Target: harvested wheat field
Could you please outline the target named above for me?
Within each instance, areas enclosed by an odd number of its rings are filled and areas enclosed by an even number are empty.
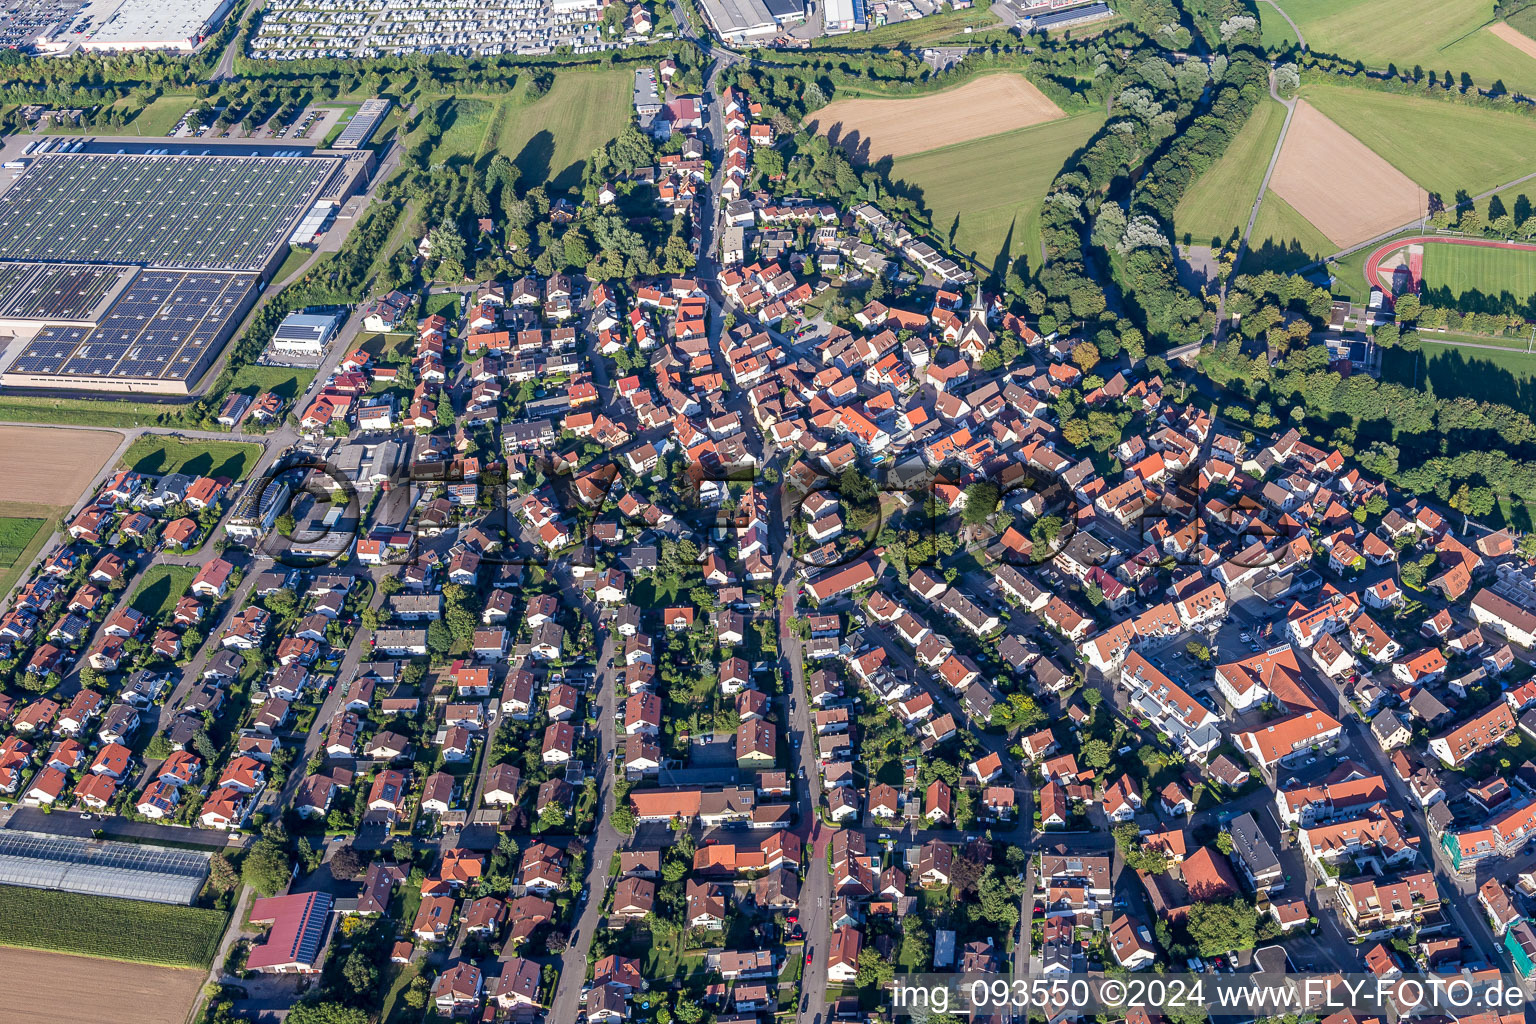
[[[183,1024],[206,976],[201,970],[176,969],[4,947],[0,947],[0,977],[6,978],[3,1019],[11,1024]]]
[[[1001,73],[986,75],[954,89],[907,99],[853,99],[836,101],[815,112],[807,123],[808,129],[828,136],[862,161],[871,164],[886,156],[900,157],[1015,130],[1065,117],[1063,111],[1020,74]]]
[[[71,506],[95,481],[96,476],[124,439],[118,431],[21,426],[0,426],[0,479],[5,485],[5,500],[46,504],[63,507]]]
[[[1299,101],[1283,145],[1269,187],[1332,242],[1343,248],[1383,233],[1420,217],[1427,204],[1427,193],[1388,162],[1305,101]]]
[[[1496,37],[1520,50],[1529,57],[1536,58],[1536,41],[1525,35],[1504,21],[1498,21],[1489,26],[1488,30]]]

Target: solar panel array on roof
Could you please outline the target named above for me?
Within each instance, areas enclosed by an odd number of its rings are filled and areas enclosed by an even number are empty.
[[[366,144],[391,107],[391,101],[387,99],[371,99],[364,102],[355,113],[347,125],[332,144],[333,149],[358,149]]]
[[[336,317],[290,313],[279,325],[274,334],[275,339],[279,341],[319,342],[328,335],[336,322]]]
[[[0,263],[0,319],[61,320],[84,320],[120,282],[123,278],[136,272],[137,267],[44,263]]]
[[[1113,12],[1107,3],[1094,3],[1089,5],[1055,11],[1037,16],[1032,19],[1033,26],[1038,29],[1044,29],[1112,16]]]
[[[318,952],[325,933],[327,922],[326,918],[333,904],[332,897],[323,891],[311,894],[303,926],[298,937],[295,959],[300,962],[313,962]]]
[[[341,158],[234,157],[72,153],[40,156],[0,198],[0,259],[102,263],[137,263],[170,268],[253,271],[262,269],[312,203],[315,193],[339,164]]]
[[[0,883],[173,904],[191,904],[202,887],[208,873],[209,854],[170,848],[59,836],[20,830],[0,830]]]
[[[9,367],[8,373],[57,376],[186,380],[256,288],[258,277],[253,274],[229,274],[193,271],[145,270],[123,291],[96,329],[54,325],[44,326]]]

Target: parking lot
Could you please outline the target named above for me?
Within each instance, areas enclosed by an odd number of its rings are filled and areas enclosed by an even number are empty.
[[[543,54],[568,45],[577,54],[621,47],[623,42],[604,40],[600,31],[601,8],[597,4],[578,6],[550,0],[354,0],[269,0],[249,50],[253,57],[284,60],[329,57],[369,58],[418,52],[462,55]]]

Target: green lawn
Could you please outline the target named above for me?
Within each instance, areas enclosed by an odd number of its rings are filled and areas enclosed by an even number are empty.
[[[1484,88],[1501,79],[1509,90],[1536,93],[1536,62],[1485,29],[1493,20],[1492,0],[1277,0],[1296,23],[1312,50],[1341,55],[1381,69],[1393,63],[1401,70],[1410,70],[1416,65],[1439,72],[1467,73]]]
[[[429,294],[425,306],[425,317],[440,313],[451,320],[457,318],[463,297],[458,294],[449,292]]]
[[[1222,158],[1195,182],[1175,211],[1174,220],[1176,231],[1180,236],[1188,235],[1192,244],[1205,244],[1214,238],[1224,242],[1245,226],[1284,121],[1286,107],[1272,100],[1263,100],[1234,138]]]
[[[292,400],[307,390],[314,378],[316,372],[311,369],[264,366],[248,364],[237,370],[230,391],[242,391],[253,395],[265,391],[271,391],[285,399]]]
[[[186,594],[198,570],[191,566],[158,564],[150,567],[145,573],[138,588],[133,593],[130,605],[153,621],[159,621],[169,617],[179,599]]]
[[[0,944],[108,959],[189,968],[206,968],[211,965],[229,915],[221,911],[5,885],[0,887]]]
[[[1487,309],[1498,308],[1525,309],[1536,294],[1536,252],[1431,243],[1425,245],[1424,264],[1425,287],[1433,291],[1446,290],[1450,299],[1460,308]]]
[[[176,472],[241,480],[252,469],[261,452],[260,445],[240,442],[186,440],[160,435],[145,435],[137,439],[124,455],[123,465],[136,472],[160,475]]]
[[[387,364],[404,359],[408,359],[413,352],[416,339],[414,335],[398,333],[372,334],[359,337],[357,347],[362,349],[376,359],[380,359]]]
[[[15,565],[24,551],[29,547],[39,531],[48,521],[44,519],[34,518],[0,517],[0,567],[11,567]]]
[[[586,161],[628,124],[631,114],[633,70],[607,69],[599,71],[562,71],[547,94],[530,103],[522,85],[510,99],[504,100],[486,142],[486,149],[506,154],[519,167],[522,188],[548,182],[561,191],[579,186]]]
[[[294,247],[288,252],[283,262],[270,278],[270,283],[275,287],[279,286],[313,255],[311,251],[298,247]]]
[[[1032,267],[1040,263],[1039,206],[1050,184],[1068,157],[1099,129],[1105,117],[1095,112],[924,152],[895,160],[892,175],[920,189],[940,242],[974,259],[989,271],[1005,260],[1024,255]]]
[[[144,108],[134,120],[123,129],[123,134],[135,134],[163,136],[174,128],[180,120],[197,102],[196,98],[191,96],[161,96]]]
[[[124,136],[163,137],[174,128],[184,114],[199,102],[193,95],[170,95],[156,98],[134,114],[137,103],[129,100],[119,100],[112,104],[124,117],[132,117],[116,132]],[[100,135],[102,130],[84,123],[79,127],[72,126],[49,126],[42,134]]]
[[[1284,271],[1296,268],[1337,250],[1334,244],[1273,191],[1265,193],[1241,269],[1244,273],[1256,273],[1266,270]]]
[[[1296,38],[1287,21],[1274,6],[1261,0],[1257,5],[1261,21],[1262,46],[1274,50],[1285,50],[1295,45]]]
[[[1531,153],[1536,150],[1536,121],[1505,112],[1431,99],[1320,84],[1307,86],[1303,94],[1310,103],[1429,192],[1441,195],[1447,203],[1454,202],[1459,189],[1472,196],[1532,172]]]
[[[1335,279],[1330,290],[1336,296],[1363,303],[1369,299],[1369,288],[1364,276],[1365,263],[1369,256],[1378,246],[1372,244],[1330,264],[1330,271]]]

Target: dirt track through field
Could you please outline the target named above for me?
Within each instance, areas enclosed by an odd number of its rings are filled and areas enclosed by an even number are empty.
[[[1065,117],[1064,112],[1021,74],[1003,73],[985,75],[955,89],[907,99],[842,99],[816,111],[806,126],[812,131],[827,135],[864,163],[873,163],[885,156],[900,157],[997,134]]]
[[[2,1018],[11,1024],[183,1024],[207,974],[199,970],[183,970],[5,947],[0,947],[0,977],[5,977]]]
[[[1488,27],[1489,31],[1498,38],[1520,50],[1529,57],[1536,58],[1536,41],[1520,32],[1505,22],[1498,21]]]
[[[71,506],[95,481],[97,475],[122,441],[123,435],[115,431],[74,429],[57,427],[0,426],[0,499],[16,502],[32,502],[63,507]]]
[[[1299,100],[1269,187],[1342,249],[1390,230],[1421,216],[1427,204],[1427,193],[1396,168],[1305,101]]]

